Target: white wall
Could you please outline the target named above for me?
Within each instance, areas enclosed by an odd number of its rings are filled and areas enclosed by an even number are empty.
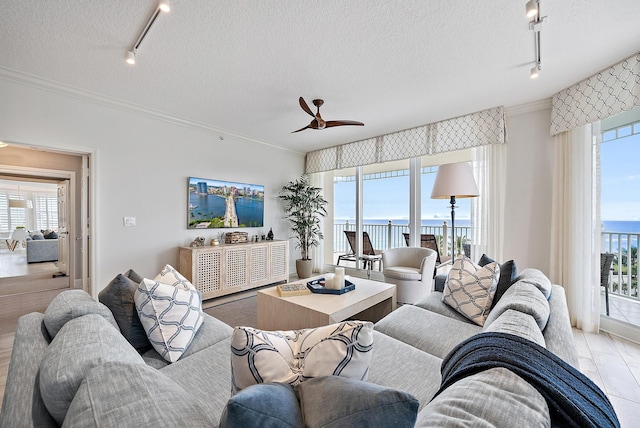
[[[32,86],[0,79],[0,140],[35,146],[95,151],[97,162],[94,178],[97,183],[97,208],[93,238],[97,246],[97,266],[93,281],[98,292],[118,273],[132,267],[143,275],[154,275],[166,263],[177,264],[177,246],[186,245],[196,236],[204,235],[207,241],[221,230],[199,231],[186,229],[186,181],[188,176],[265,184],[265,227],[260,230],[248,229],[249,234],[264,233],[272,226],[277,240],[288,238],[288,225],[283,219],[277,194],[281,185],[303,173],[304,154],[282,150],[223,134],[224,142],[215,133],[183,126]],[[534,267],[548,273],[549,257],[552,170],[554,150],[549,132],[550,108],[546,102],[544,107],[532,110],[525,108],[507,109],[508,142],[509,146],[504,257],[515,260],[519,268]],[[121,221],[123,216],[136,216],[137,227],[126,229]],[[299,252],[291,242],[291,269]]]
[[[551,234],[552,180],[554,152],[553,139],[549,136],[551,107],[526,112],[507,115],[508,149],[508,162],[507,175],[504,256],[506,260],[514,259],[519,271],[527,267],[536,268],[548,275],[550,260],[549,253]]]
[[[155,276],[166,263],[177,266],[178,246],[186,245],[197,236],[204,236],[207,242],[224,229],[187,230],[187,177],[192,176],[265,185],[265,216],[263,228],[239,229],[254,234],[266,234],[271,226],[277,239],[288,239],[288,225],[282,218],[282,209],[277,197],[281,185],[303,173],[304,154],[274,148],[236,137],[183,126],[121,109],[20,83],[0,79],[0,140],[35,146],[94,152],[96,170],[91,172],[96,185],[96,211],[91,240],[96,243],[96,271],[91,274],[96,294],[117,274],[131,268],[145,276]],[[124,228],[123,216],[136,216],[138,226]],[[293,257],[297,254],[291,245]]]

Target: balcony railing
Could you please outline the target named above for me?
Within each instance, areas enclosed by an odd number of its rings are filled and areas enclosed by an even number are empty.
[[[393,224],[390,219],[387,224],[373,224],[363,223],[363,230],[367,232],[371,240],[374,249],[381,250],[407,246],[403,234],[409,232],[409,226],[405,225]],[[421,233],[435,235],[439,243],[441,255],[447,255],[451,253],[451,236],[450,229],[445,220],[441,226],[421,226]],[[344,230],[355,230],[355,224],[347,222],[334,224],[334,231],[333,252],[341,254],[347,253],[351,251],[350,247],[344,234]],[[456,245],[460,246],[460,240],[471,238],[471,227],[455,227]],[[447,238],[442,242],[443,235]]]
[[[611,270],[611,274],[609,278],[609,293],[630,298],[636,300],[640,300],[638,290],[638,266],[640,262],[640,256],[638,253],[638,248],[640,241],[640,234],[636,233],[624,233],[602,232],[602,240],[601,244],[602,252],[613,253],[614,257]]]
[[[640,301],[638,290],[638,267],[640,263],[640,255],[637,250],[640,243],[640,233],[624,233],[602,232],[602,252],[614,253],[614,259],[611,271],[609,289],[609,293]],[[406,246],[403,233],[409,233],[409,227],[388,221],[388,224],[373,224],[367,223],[363,224],[363,230],[369,234],[373,247],[377,250],[382,250]],[[450,230],[445,220],[441,226],[421,226],[421,232],[435,235],[439,239],[441,255],[450,255],[451,247]],[[344,233],[345,230],[355,230],[355,224],[347,222],[334,224],[334,231],[333,252],[339,254],[349,253],[350,249]],[[457,244],[462,239],[471,237],[472,227],[456,227],[455,233]],[[443,243],[442,236],[447,237]]]

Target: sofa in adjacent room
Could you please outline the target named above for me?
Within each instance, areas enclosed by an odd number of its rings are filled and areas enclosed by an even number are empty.
[[[64,302],[52,303],[45,314],[31,313],[19,319],[0,418],[0,427],[98,426],[97,419],[105,426],[127,420],[126,426],[217,426],[222,421],[224,426],[234,426],[228,418],[245,416],[245,421],[264,421],[271,409],[254,400],[254,409],[240,407],[240,413],[225,409],[232,395],[233,376],[231,343],[237,330],[206,314],[199,329],[176,362],[169,362],[130,329],[132,323],[115,322],[113,299],[99,299],[108,305],[93,301],[81,291],[71,291],[76,294]],[[513,337],[541,352],[551,351],[556,359],[546,365],[571,370],[579,365],[563,287],[551,284],[541,272],[528,268],[518,277],[486,315],[483,326],[471,320],[443,300],[443,292],[433,292],[413,305],[404,305],[382,319],[369,330],[372,342],[366,385],[399,391],[417,400],[409,426],[454,426],[463,419],[471,426],[549,426],[553,412],[547,399],[525,377],[497,364],[460,378],[441,391],[443,363],[459,357],[454,350],[462,346],[473,346],[477,338]],[[320,397],[324,395],[332,408],[320,409],[317,417],[330,417],[338,399],[322,380],[312,385]],[[273,384],[263,384],[272,399],[295,397],[291,391]],[[362,417],[384,416],[385,408],[369,408]],[[123,284],[135,284],[139,278],[132,279],[121,275],[116,279]],[[129,307],[116,318],[136,319]],[[131,304],[132,296],[122,292],[116,300]],[[494,357],[482,350],[482,363],[493,363]],[[241,349],[234,348],[234,355],[242,354]],[[249,386],[233,398],[251,390]]]
[[[59,254],[58,237],[57,232],[48,230],[46,231],[31,232],[27,237],[26,242],[26,247],[27,263],[48,262],[58,261]]]

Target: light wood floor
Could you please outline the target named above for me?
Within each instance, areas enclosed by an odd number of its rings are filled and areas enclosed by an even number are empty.
[[[574,328],[574,333],[582,371],[591,379],[606,393],[613,405],[623,428],[640,427],[640,345],[634,343],[606,333],[596,334],[588,334]],[[14,333],[0,335],[0,411],[1,409],[1,399],[4,394],[7,374]]]
[[[47,273],[54,273],[59,272],[55,262],[26,263],[26,249],[19,247],[18,246],[14,252],[0,246],[0,279],[27,275]]]

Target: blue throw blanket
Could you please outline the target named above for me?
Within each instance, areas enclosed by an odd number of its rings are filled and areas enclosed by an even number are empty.
[[[506,368],[532,385],[545,399],[549,408],[552,426],[583,427],[603,428],[608,427],[620,427],[615,411],[605,394],[587,377],[563,360],[540,345],[515,335],[497,332],[488,332],[475,335],[460,344],[447,355],[442,364],[442,384],[435,397],[450,385],[463,378],[488,369],[499,367]]]

